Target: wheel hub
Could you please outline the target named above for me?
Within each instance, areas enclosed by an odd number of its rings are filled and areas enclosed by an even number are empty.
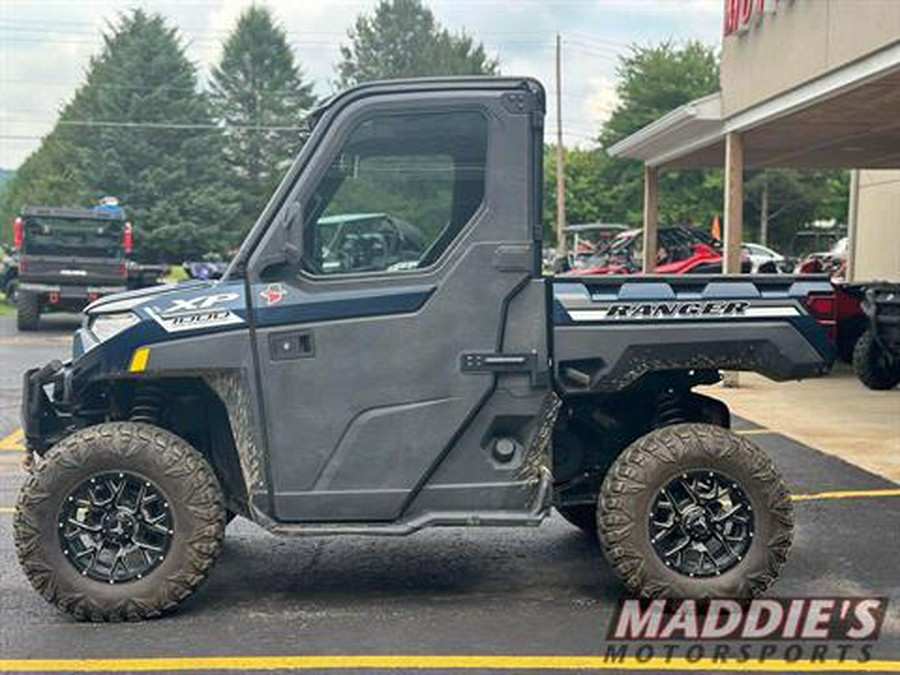
[[[649,533],[654,550],[666,566],[689,577],[706,577],[719,575],[734,567],[743,559],[750,547],[754,532],[754,518],[749,497],[737,482],[716,471],[703,470],[684,473],[672,479],[659,491],[651,505],[649,521]]]
[[[140,579],[157,567],[165,559],[174,531],[174,523],[167,499],[157,485],[133,473],[117,472],[96,475],[81,483],[67,495],[60,511],[59,524],[59,542],[64,556],[81,574],[97,580],[113,584]]]
[[[704,541],[713,535],[704,508],[694,505],[692,505],[685,510],[684,515],[680,518],[681,524],[685,532],[693,538]]]

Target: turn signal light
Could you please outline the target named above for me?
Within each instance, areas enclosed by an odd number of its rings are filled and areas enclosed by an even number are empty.
[[[123,246],[125,255],[131,255],[133,251],[133,230],[131,222],[126,222],[123,229]]]

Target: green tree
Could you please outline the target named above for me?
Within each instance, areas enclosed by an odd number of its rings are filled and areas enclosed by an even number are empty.
[[[367,81],[422,76],[457,75],[492,75],[498,73],[498,62],[488,57],[483,45],[464,33],[452,34],[438,23],[432,11],[419,0],[380,0],[372,16],[360,15],[349,33],[350,44],[341,46],[342,61],[337,66],[340,87],[346,87]]]
[[[845,222],[848,213],[849,175],[847,171],[764,170],[748,172],[745,180],[744,233],[747,240],[764,242],[780,250],[786,250],[797,230],[814,220],[824,219]]]
[[[668,41],[656,46],[635,46],[619,60],[616,91],[621,101],[601,130],[598,139],[601,148],[567,150],[566,177],[567,220],[571,223],[597,221],[640,225],[643,212],[643,171],[640,163],[610,157],[605,149],[675,108],[689,101],[716,91],[718,87],[718,61],[714,49],[693,41],[680,47]],[[662,174],[660,184],[660,220],[662,224],[705,223],[721,210],[722,192],[721,171],[667,171]],[[556,206],[555,163],[545,148],[544,224],[551,239]]]
[[[654,47],[635,46],[621,61],[617,70],[618,80],[616,89],[621,102],[604,126],[599,136],[601,147],[607,148],[674,109],[690,101],[718,90],[718,60],[714,49],[692,40],[681,47],[667,41]],[[722,200],[720,172],[690,171],[663,171],[660,182],[660,222],[667,225],[688,223],[705,224],[721,209]],[[635,162],[610,158],[603,171],[604,184],[609,187],[605,205],[610,217],[618,221],[636,224],[641,223],[643,204],[643,168]]]
[[[237,236],[241,237],[254,222],[302,144],[302,136],[299,130],[303,117],[315,103],[311,83],[304,83],[302,72],[295,61],[284,30],[275,23],[271,14],[266,8],[252,5],[242,13],[234,30],[225,42],[221,62],[212,70],[211,95],[215,118],[225,126],[224,156],[241,196],[241,211]]]
[[[162,17],[137,10],[121,17],[105,37],[102,53],[91,59],[85,82],[62,112],[56,126],[18,171],[7,204],[10,209],[19,209],[25,202],[57,206],[84,206],[105,193],[120,197],[136,227],[139,254],[145,259],[177,259],[227,247],[225,236],[238,213],[237,195],[226,185],[221,129],[213,122],[207,97],[197,92],[196,67],[187,59],[176,29],[168,27]]]

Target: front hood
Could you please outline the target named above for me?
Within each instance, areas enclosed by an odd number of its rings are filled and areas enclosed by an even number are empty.
[[[186,337],[245,328],[247,318],[246,299],[243,282],[237,280],[229,282],[205,281],[165,285],[109,296],[87,307],[85,325],[74,335],[73,358],[89,357],[90,361],[102,364],[101,371],[122,370],[136,348]],[[103,320],[104,315],[130,312],[139,319],[136,323],[101,341],[93,330],[94,323]]]
[[[112,294],[103,297],[88,305],[84,310],[85,314],[109,313],[130,310],[152,299],[158,299],[165,295],[180,292],[188,289],[209,288],[214,282],[204,281],[188,281],[180,283],[168,283],[135,290]]]

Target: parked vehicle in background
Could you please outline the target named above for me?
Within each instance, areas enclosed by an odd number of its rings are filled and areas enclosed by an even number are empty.
[[[568,258],[565,265],[559,268],[558,271],[565,271],[583,268],[591,256],[607,248],[619,234],[626,232],[632,229],[625,225],[613,223],[580,223],[566,226],[564,230],[567,241]]]
[[[719,381],[721,369],[758,371],[778,381],[826,374],[834,352],[819,327],[811,299],[833,293],[826,280],[800,277],[543,277],[540,270],[544,91],[534,79],[482,77],[367,83],[332,98],[314,114],[309,138],[221,280],[164,287],[111,297],[91,305],[73,343],[73,359],[29,370],[24,380],[23,428],[32,474],[24,483],[13,525],[19,562],[42,597],[80,619],[118,621],[156,617],[188,597],[214,566],[229,515],[239,514],[280,535],[403,535],[434,526],[536,526],[556,507],[568,520],[596,536],[613,570],[635,596],[747,598],[766,592],[787,558],[794,522],[789,492],[771,459],[750,438],[731,432],[728,406],[692,389]],[[375,245],[348,221],[328,221],[326,213],[348,213],[361,196],[389,217],[396,208],[425,238],[420,247]]]
[[[847,228],[836,224],[827,227],[823,226],[807,227],[796,232],[792,239],[787,254],[791,258],[801,261],[812,254],[824,252],[831,250],[839,240],[847,236]]]
[[[79,311],[92,302],[108,294],[155,284],[163,267],[145,267],[128,259],[133,251],[133,231],[121,208],[84,209],[45,207],[25,207],[14,222],[14,241],[18,256],[17,326],[21,331],[38,329],[41,313],[52,310]]]
[[[209,253],[204,255],[202,260],[196,261],[183,261],[182,268],[189,279],[204,280],[212,280],[221,278],[228,266],[227,262],[223,260],[221,255],[217,253]]]
[[[811,252],[796,265],[795,272],[804,274],[821,273],[828,274],[836,281],[841,281],[845,277],[849,246],[849,241],[847,237],[835,240],[828,250]]]
[[[786,258],[772,249],[757,243],[746,242],[742,244],[742,252],[750,261],[752,273],[777,273],[787,271],[783,268],[786,262]]]
[[[686,226],[661,228],[658,232],[658,249],[656,274],[714,274],[722,272],[723,259],[721,252],[721,243],[704,230]],[[574,270],[570,273],[577,276],[620,274],[636,274],[642,272],[643,234],[642,229],[632,229],[617,235],[611,242],[585,261],[580,269]],[[750,272],[751,262],[746,255],[742,261],[742,272]]]
[[[861,382],[871,389],[880,390],[892,389],[900,383],[900,283],[879,283],[875,282],[862,288],[863,298],[861,305],[865,320],[865,328],[856,344],[853,356],[854,371]]]
[[[18,255],[7,251],[5,248],[0,248],[0,290],[5,296],[8,303],[15,304],[18,288]]]

